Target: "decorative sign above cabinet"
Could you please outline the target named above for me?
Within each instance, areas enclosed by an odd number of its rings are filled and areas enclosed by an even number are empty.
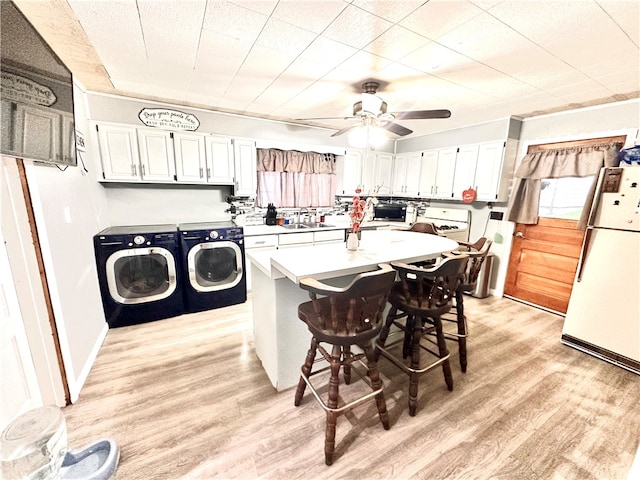
[[[51,89],[28,78],[15,74],[3,71],[1,75],[1,86],[2,98],[10,100],[15,100],[27,103],[45,106],[51,106],[57,101],[57,97]]]
[[[194,114],[189,114],[175,110],[163,108],[143,108],[138,115],[141,122],[147,126],[186,131],[196,131],[200,125],[198,118]]]

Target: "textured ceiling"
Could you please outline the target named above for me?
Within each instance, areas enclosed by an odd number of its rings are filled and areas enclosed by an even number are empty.
[[[78,0],[18,0],[14,1],[80,81],[90,91],[111,93],[300,123],[297,118],[350,116],[363,82],[374,78],[382,83],[377,94],[387,102],[389,112],[447,108],[453,113],[449,119],[399,120],[399,124],[414,130],[413,136],[514,116],[525,117],[638,97],[640,89],[640,2],[636,0],[535,0],[328,1]],[[355,122],[345,119],[305,123],[339,129]]]

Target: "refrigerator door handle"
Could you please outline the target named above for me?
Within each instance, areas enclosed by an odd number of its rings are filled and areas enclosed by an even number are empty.
[[[590,241],[594,226],[588,226],[586,229],[581,252],[578,263],[577,268],[576,278],[576,282],[580,282],[581,280],[587,251]]]

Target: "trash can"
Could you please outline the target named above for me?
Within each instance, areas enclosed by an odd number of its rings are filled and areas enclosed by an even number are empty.
[[[492,271],[495,255],[491,253],[488,253],[482,265],[477,279],[476,286],[472,293],[472,296],[478,298],[485,298],[489,296],[489,289],[492,273]]]

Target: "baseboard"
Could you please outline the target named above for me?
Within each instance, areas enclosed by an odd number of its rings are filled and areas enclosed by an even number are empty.
[[[562,334],[561,339],[562,343],[566,345],[574,348],[627,370],[640,376],[640,362],[621,355],[611,351],[576,338],[566,334]]]
[[[80,396],[80,392],[86,381],[104,341],[109,330],[107,323],[105,322],[103,327],[100,332],[86,361],[77,379],[73,383],[69,382],[70,401],[72,404],[76,402]]]

